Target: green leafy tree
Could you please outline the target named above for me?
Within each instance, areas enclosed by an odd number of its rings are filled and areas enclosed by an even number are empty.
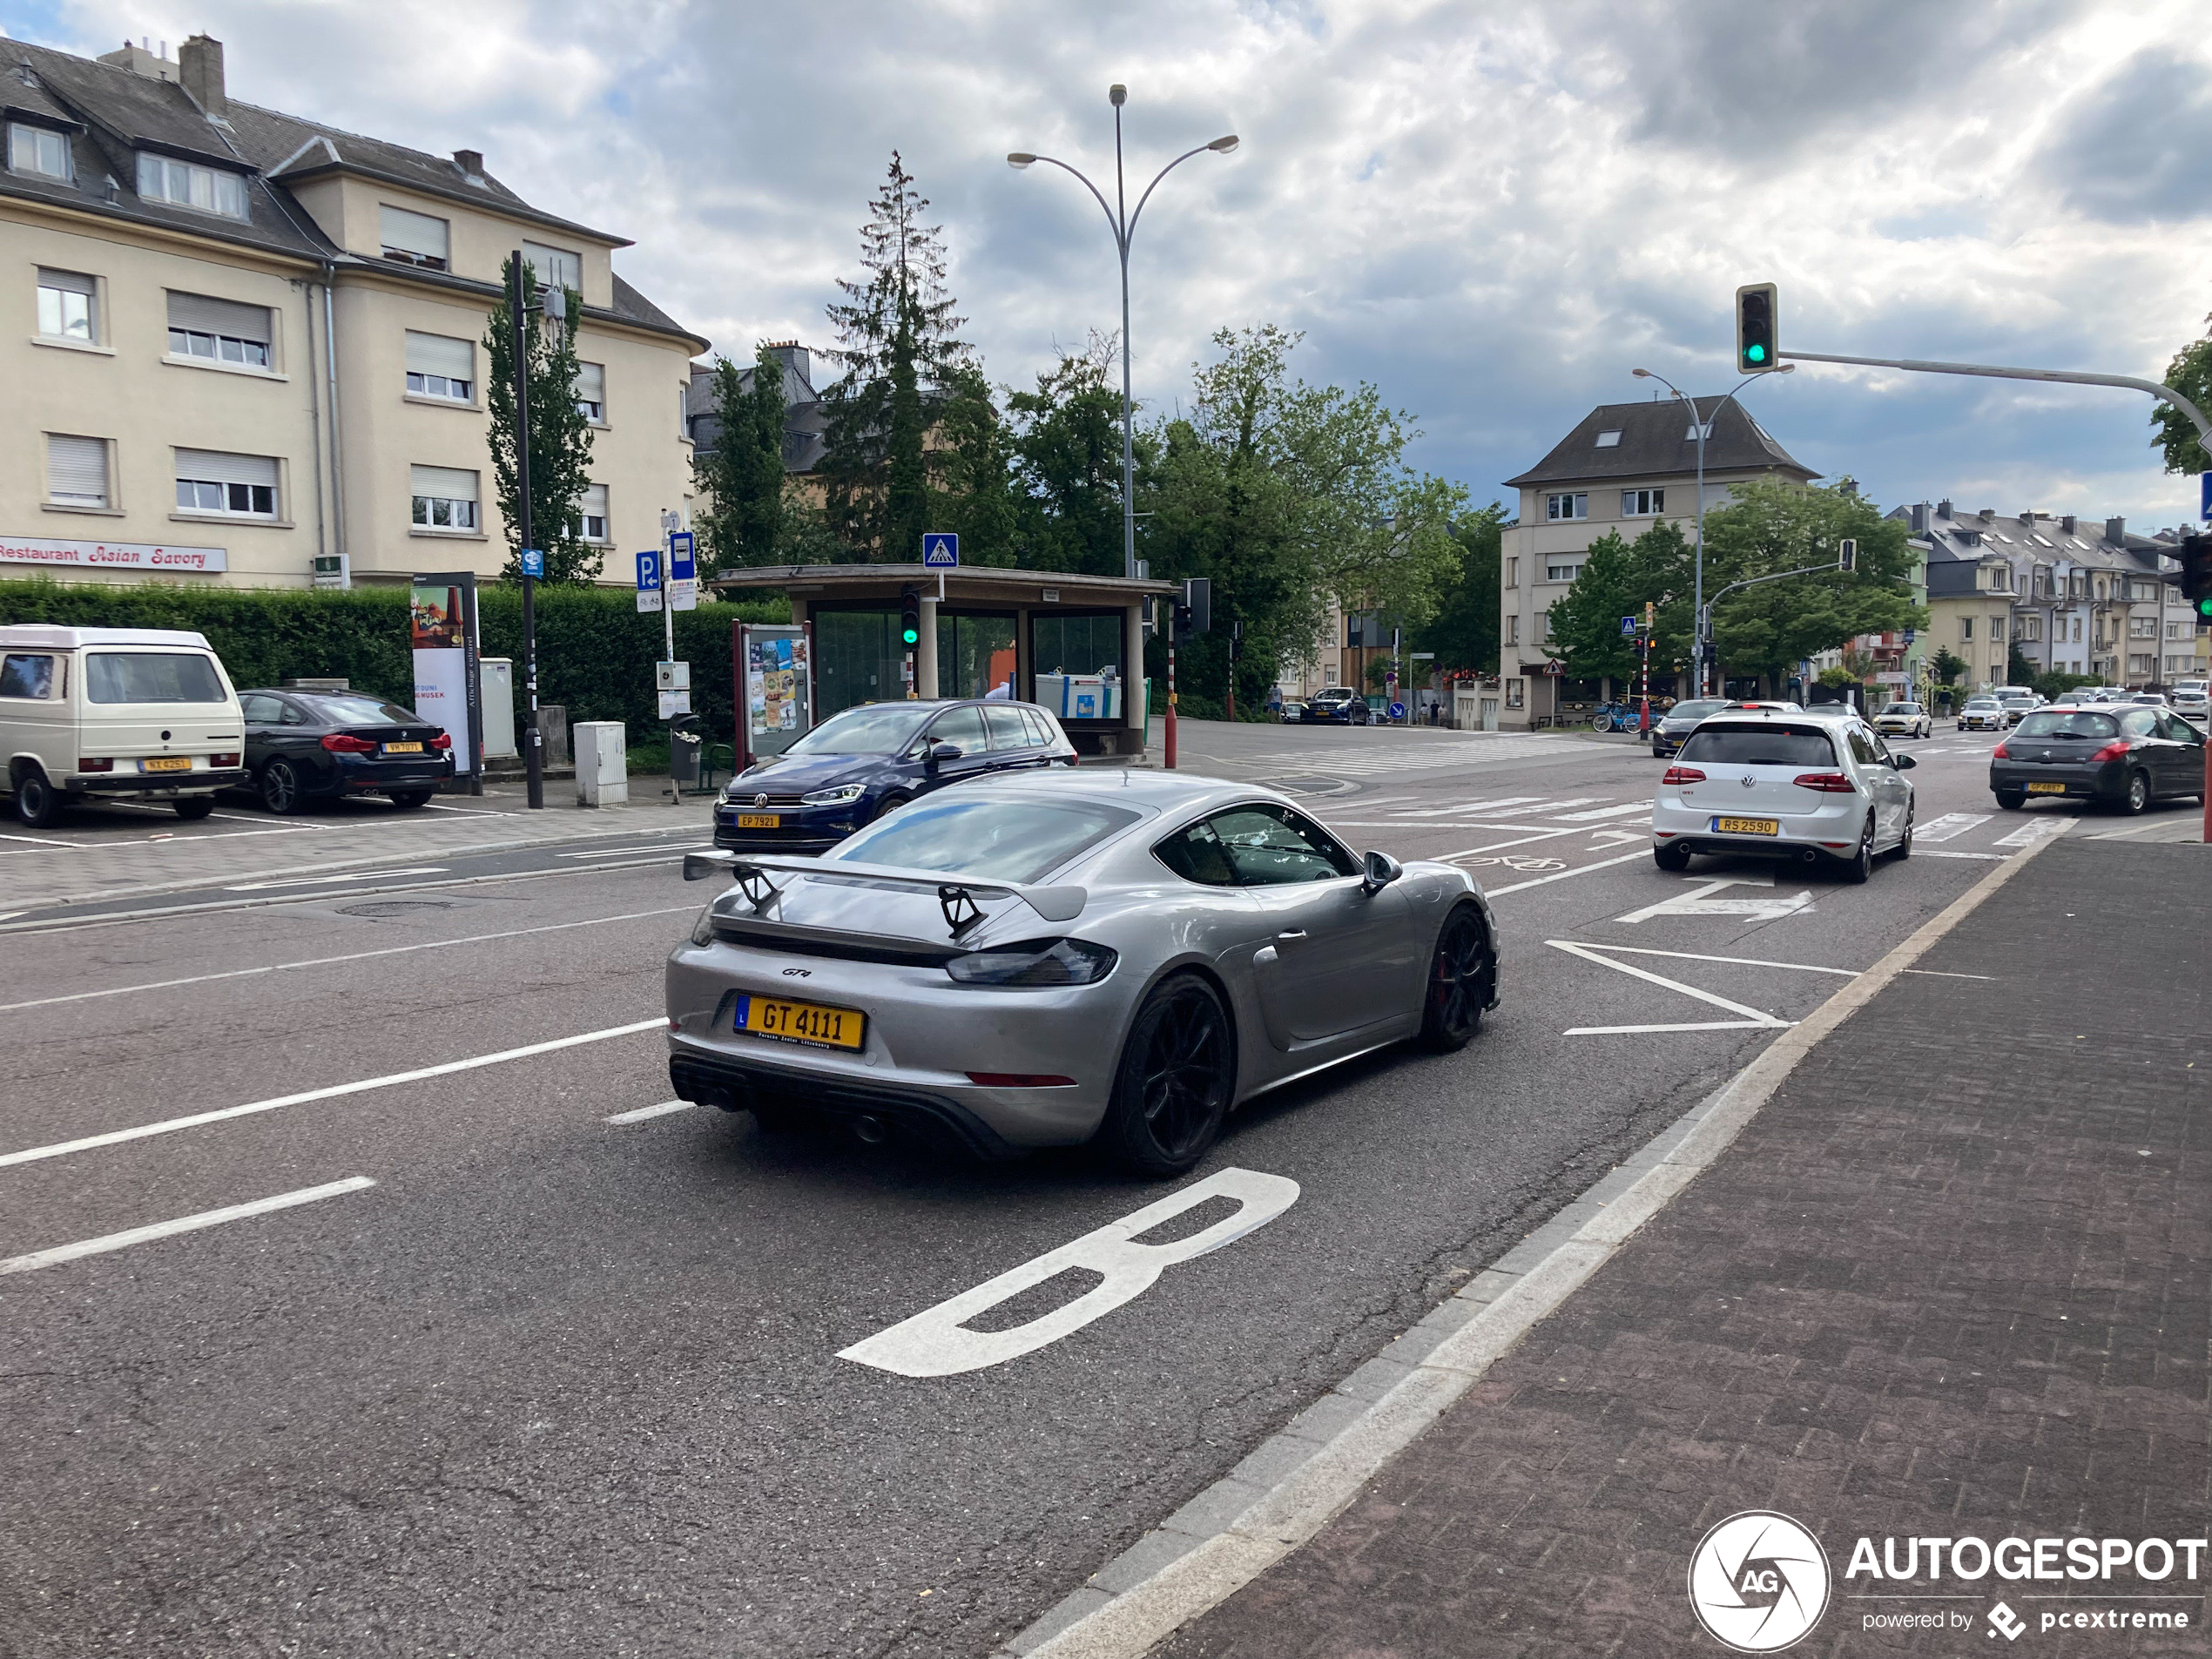
[[[744,372],[726,357],[716,358],[710,387],[720,424],[713,442],[695,461],[696,476],[713,503],[699,523],[701,548],[711,568],[759,566],[779,562],[778,539],[784,524],[786,482],[783,448],[786,409],[783,364],[765,343],[759,347],[749,388]]]
[[[1591,543],[1575,580],[1549,610],[1553,637],[1545,649],[1579,677],[1631,680],[1640,672],[1641,653],[1637,640],[1621,631],[1622,617],[1642,618],[1646,603],[1654,604],[1656,631],[1651,657],[1655,675],[1670,671],[1673,662],[1688,655],[1694,589],[1692,547],[1676,524],[1659,520],[1630,543],[1613,532]]]
[[[826,486],[826,512],[831,529],[866,560],[895,562],[917,561],[928,514],[934,460],[927,442],[960,368],[970,361],[968,347],[956,336],[965,320],[953,314],[955,302],[945,287],[946,257],[941,228],[922,223],[927,204],[895,151],[861,233],[861,278],[838,281],[845,298],[827,308],[841,344],[831,354],[847,372],[825,392],[825,450],[819,469]]]
[[[581,368],[574,348],[582,296],[567,289],[564,323],[543,327],[533,308],[539,300],[535,269],[523,266],[524,306],[533,326],[526,330],[529,427],[527,445],[533,538],[545,556],[544,581],[558,583],[590,583],[601,570],[602,552],[582,540],[579,507],[588,486],[593,435],[573,390]],[[503,269],[502,300],[492,309],[483,342],[495,486],[509,550],[501,579],[521,580],[521,495],[512,307],[513,261],[511,254]]]
[[[2007,657],[2007,684],[2018,686],[2030,686],[2038,671],[2033,663],[2015,642],[2009,648]]]
[[[1821,670],[1817,678],[1817,683],[1824,686],[1838,689],[1855,688],[1861,685],[1860,676],[1847,667],[1838,665]]]
[[[2154,433],[2152,447],[2161,453],[2165,471],[2193,475],[2212,469],[2212,457],[2202,445],[2194,423],[2181,410],[2161,400],[2155,405],[2150,419]],[[2189,400],[2200,409],[2212,415],[2212,331],[2184,347],[2170,361],[2163,382]],[[2212,317],[2207,317],[2208,327],[2212,329]]]
[[[1018,526],[1011,452],[1007,430],[981,371],[963,362],[948,371],[936,429],[935,472],[929,496],[927,528],[959,533],[962,564],[1005,567],[1018,563]]]
[[[1946,648],[1939,648],[1929,659],[1930,671],[1936,685],[1946,687],[1954,684],[1968,671],[1969,664]]]
[[[1108,382],[1116,342],[1095,334],[1085,352],[1064,356],[1056,367],[1038,375],[1034,391],[1009,392],[1007,400],[1022,563],[1030,568],[1120,576],[1124,564],[1120,392]]]
[[[1458,576],[1446,583],[1433,616],[1414,635],[1413,649],[1433,652],[1436,668],[1443,672],[1496,674],[1500,660],[1501,549],[1505,508],[1495,501],[1487,507],[1461,516],[1452,530],[1461,553]]]
[[[1710,595],[1730,582],[1832,561],[1843,537],[1856,537],[1859,551],[1855,571],[1822,570],[1742,590],[1714,603],[1713,624],[1716,657],[1733,675],[1760,674],[1771,687],[1784,680],[1799,660],[1843,646],[1859,634],[1925,625],[1926,613],[1910,597],[1913,562],[1905,521],[1885,518],[1869,500],[1842,488],[1809,488],[1769,476],[1737,486],[1732,501],[1707,516],[1706,592]]]
[[[2030,681],[2017,682],[2027,685],[2040,696],[2051,699],[2083,686],[2099,684],[2095,678],[2062,671],[2054,671],[2037,675]]]

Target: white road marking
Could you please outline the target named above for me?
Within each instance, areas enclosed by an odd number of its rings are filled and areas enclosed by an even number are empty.
[[[1149,1290],[1166,1268],[1219,1249],[1258,1229],[1287,1210],[1300,1195],[1298,1184],[1284,1177],[1233,1168],[1218,1172],[840,1351],[838,1357],[910,1378],[946,1376],[999,1366],[1069,1335]],[[1102,1282],[1069,1302],[1022,1325],[994,1332],[967,1330],[964,1323],[1072,1267],[1102,1275]],[[1216,1197],[1236,1199],[1238,1211],[1184,1238],[1163,1244],[1137,1244],[1134,1238]]]
[[[1772,873],[1701,880],[1695,890],[1615,918],[1621,923],[1635,924],[1662,915],[1712,916],[1723,915],[1749,915],[1771,920],[1811,911],[1814,907],[1810,889],[1768,899],[1714,897],[1723,888],[1732,886],[1773,886]]]
[[[671,1100],[656,1104],[610,1115],[604,1120],[610,1124],[626,1124],[644,1121],[691,1108],[695,1103],[681,1100]]]
[[[2040,818],[2031,819],[2012,833],[1995,840],[1992,845],[2000,846],[2027,846],[2047,836],[2064,833],[2074,820],[2069,819]]]
[[[377,1184],[371,1177],[356,1177],[243,1204],[185,1217],[0,1260],[0,1275],[30,1271],[168,1237],[215,1226],[371,1188]]]
[[[712,846],[711,840],[702,842],[690,842],[663,846],[610,848],[556,854],[560,858],[576,860],[600,860],[622,857],[647,856],[664,853],[671,854]]]
[[[655,1029],[665,1029],[665,1017],[656,1018],[383,1076],[326,1087],[263,1101],[166,1119],[73,1140],[0,1154],[0,1168],[44,1160],[294,1106],[445,1076]]]
[[[1997,982],[1999,976],[1911,968],[1899,969],[1900,973],[1929,976],[1950,977],[1992,982]]]
[[[1648,830],[1600,829],[1593,832],[1593,845],[1601,847],[1616,846],[1627,842],[1642,842],[1647,839]]]
[[[319,958],[57,995],[0,1005],[1,1013],[154,991],[203,983],[515,938],[636,920],[692,913],[698,907],[687,905],[631,913],[387,948]]]
[[[1453,861],[1461,858],[1489,853],[1531,842],[1572,835],[1578,833],[1575,828],[1564,828],[1541,831],[1516,837],[1513,840],[1488,844],[1483,846],[1464,849],[1460,852],[1437,855],[1443,861]],[[1478,826],[1459,826],[1463,828]]]
[[[2087,838],[2099,840],[2125,839],[2141,834],[2152,830],[2165,827],[2161,824],[2154,822],[2123,829],[2100,832]]]
[[[1634,948],[1611,943],[1601,943],[1584,948],[1613,953],[1629,954],[1811,972],[1847,977],[1857,977],[1860,971],[1805,964],[1662,950],[1646,948]]]
[[[445,873],[449,867],[419,867],[388,870],[343,873],[320,876],[293,878],[226,887],[221,891],[235,893],[257,892],[298,887],[394,879]]]
[[[1402,813],[1399,815],[1409,821],[1451,815],[1462,815],[1478,813],[1495,813],[1503,809],[1530,805],[1541,805],[1547,798],[1511,797],[1488,801],[1460,803],[1448,806]],[[1361,806],[1366,806],[1378,804],[1371,801],[1362,801]]]
[[[1930,849],[1922,855],[1929,858],[1979,860],[2001,861],[2011,855],[2006,854]]]
[[[1752,1028],[1783,1029],[1793,1023],[1695,987],[1673,981],[1629,964],[1615,961],[1590,948],[1568,941],[1548,940],[1545,944],[1573,955],[1743,1016],[1739,1022],[1686,1024],[1571,1028],[1561,1035],[1593,1035],[1650,1031]]]
[[[1540,816],[1548,818],[1557,816],[1569,807],[1584,806],[1603,801],[1606,798],[1583,797],[1540,802],[1533,806],[1510,807],[1502,812],[1486,811],[1487,816],[1523,818]]]
[[[1596,861],[1568,870],[1495,888],[1485,888],[1486,895],[1493,899],[1534,887],[1580,876],[1602,869],[1647,857],[1647,853],[1640,849],[1636,852]]]
[[[79,843],[19,834],[11,833],[0,833],[0,840],[23,842],[40,846],[70,847],[80,845]]]
[[[1946,813],[1915,828],[1914,837],[1916,846],[1923,843],[1949,840],[1969,830],[1990,820],[1992,814]]]
[[[1569,823],[1583,823],[1624,817],[1638,813],[1649,814],[1653,809],[1652,802],[1639,801],[1622,805],[1571,813],[1555,815],[1557,821]]]

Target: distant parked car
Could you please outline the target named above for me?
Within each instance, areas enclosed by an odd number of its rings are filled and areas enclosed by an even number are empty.
[[[2203,681],[2175,681],[2168,691],[2168,702],[2175,711],[2190,719],[2201,728],[2204,725],[2209,715],[2212,715],[2212,701],[2209,701],[2207,683]]]
[[[1350,687],[1325,687],[1307,699],[1300,718],[1303,724],[1328,724],[1369,725],[1373,719],[1372,711],[1364,697]]]
[[[1878,713],[1873,723],[1876,731],[1885,737],[1892,735],[1926,738],[1932,734],[1932,718],[1924,705],[1915,702],[1896,702],[1886,706]]]
[[[2095,800],[2132,814],[2141,813],[2155,800],[2199,797],[2204,789],[2204,732],[2168,711],[2138,705],[2112,705],[2092,709],[2034,711],[1993,751],[1989,786],[2000,807],[2019,810],[2031,796]]]
[[[1651,732],[1652,755],[1657,759],[1669,759],[1677,751],[1701,720],[1730,706],[1725,698],[1697,698],[1677,702],[1654,723]]]
[[[1994,696],[1982,695],[1969,698],[1958,717],[1957,731],[1987,731],[2002,732],[2011,722],[2003,705]]]
[[[2026,691],[1999,694],[1999,700],[2009,725],[2017,725],[2025,715],[2043,705],[2044,700],[2036,694]]]
[[[403,811],[421,808],[455,772],[450,737],[442,727],[409,710],[365,693],[312,692],[263,688],[239,692],[246,729],[246,783],[266,810],[281,815],[300,811],[310,799],[381,792]]]

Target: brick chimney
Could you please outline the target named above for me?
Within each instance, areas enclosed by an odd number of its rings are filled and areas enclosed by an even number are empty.
[[[2076,534],[2077,523],[2077,516],[2070,514],[2062,516],[2059,521],[2063,533],[2071,536]]]
[[[179,82],[210,118],[222,119],[227,111],[225,83],[224,50],[220,42],[200,33],[186,39],[179,49]]]
[[[2108,517],[2105,523],[2105,539],[2107,543],[2125,546],[2126,521],[2123,517]]]
[[[1914,504],[1910,510],[1910,523],[1912,532],[1916,535],[1924,535],[1928,531],[1930,509],[1926,503]]]
[[[483,174],[483,158],[482,152],[472,149],[462,149],[452,152],[454,161],[470,182],[480,182]]]
[[[1948,519],[1952,516],[1953,509],[1952,502],[1947,498],[1939,502],[1935,508],[1936,516],[1940,518]]]

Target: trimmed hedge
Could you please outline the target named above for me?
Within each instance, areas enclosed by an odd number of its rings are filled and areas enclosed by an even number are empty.
[[[168,585],[72,584],[35,579],[0,582],[0,624],[44,623],[71,626],[184,629],[205,634],[238,687],[275,686],[287,678],[340,676],[354,687],[412,707],[414,700],[406,589],[383,586],[344,591],[273,590]],[[659,731],[653,667],[664,649],[661,617],[638,614],[628,590],[542,586],[536,601],[542,702],[566,706],[570,720],[623,720],[634,738]],[[736,621],[783,622],[790,617],[786,601],[771,597],[735,604],[706,602],[674,617],[678,657],[691,664],[693,707],[716,739],[727,741],[734,731],[730,629]],[[478,589],[482,654],[515,660],[518,728],[522,716],[520,588],[495,584]]]

